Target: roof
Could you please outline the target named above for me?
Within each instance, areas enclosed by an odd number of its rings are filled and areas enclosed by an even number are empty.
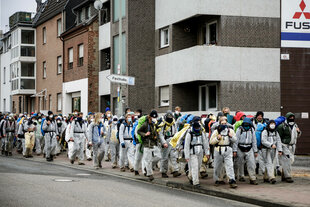
[[[38,12],[34,19],[34,26],[37,26],[47,21],[57,15],[63,11],[66,4],[68,0],[46,0],[45,2],[40,5]]]

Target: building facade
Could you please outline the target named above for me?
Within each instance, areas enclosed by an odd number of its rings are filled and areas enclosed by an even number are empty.
[[[157,0],[156,5],[156,55],[155,66],[156,108],[162,112],[180,105],[184,111],[198,111],[202,113],[221,110],[224,106],[229,106],[232,111],[241,110],[247,112],[252,112],[260,110],[267,112],[274,117],[279,116],[280,106],[280,25],[280,7],[277,1],[271,2],[266,0],[258,2],[254,1],[249,1],[241,7],[235,1],[230,3],[207,1],[203,4],[199,1],[169,1]],[[178,12],[174,13],[176,3],[178,6]]]
[[[62,34],[64,57],[64,75],[62,88],[63,92],[63,113],[66,114],[71,113],[75,110],[82,111],[85,115],[89,112],[95,112],[99,111],[99,97],[98,93],[99,89],[99,85],[98,81],[99,77],[99,62],[98,39],[98,32],[99,28],[98,23],[98,13],[93,6],[93,1],[84,1],[79,4],[73,6],[73,5],[68,4],[66,10],[72,9],[73,13],[78,14],[72,16],[66,13],[66,19],[74,18],[75,22],[72,26],[66,25],[67,30]]]

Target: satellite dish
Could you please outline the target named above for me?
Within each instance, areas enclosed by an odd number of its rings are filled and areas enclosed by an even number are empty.
[[[102,2],[100,0],[96,0],[94,3],[94,8],[97,10],[101,10],[102,6]]]

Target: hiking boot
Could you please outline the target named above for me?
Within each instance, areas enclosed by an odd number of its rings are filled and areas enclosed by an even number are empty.
[[[12,156],[12,152],[10,152],[9,151],[8,156]]]
[[[209,177],[207,176],[209,175],[205,172],[201,172],[200,175],[202,179]]]
[[[285,178],[285,181],[288,183],[293,183],[294,182],[291,177],[287,177],[289,178]]]
[[[213,185],[218,186],[220,185],[220,181],[215,181],[215,184]]]
[[[258,185],[257,181],[255,180],[250,180],[250,184],[254,185]]]
[[[201,185],[200,184],[196,184],[195,186],[194,184],[194,187],[199,188],[201,188]]]
[[[78,165],[86,165],[82,162],[78,162]]]
[[[149,177],[149,181],[153,181],[154,179],[153,175],[149,175],[151,176],[147,176]]]
[[[45,152],[43,155],[43,158],[47,157],[46,156]]]
[[[264,179],[264,183],[269,183],[269,179]]]
[[[177,171],[176,171],[174,172],[173,173],[173,177],[177,177],[181,175],[182,174]]]
[[[87,161],[92,161],[92,158],[88,158]]]
[[[162,173],[162,178],[169,178],[169,177],[166,173]]]
[[[244,177],[240,177],[239,180],[241,182],[245,182],[246,181]]]
[[[223,181],[219,181],[219,184],[223,185],[227,184]]]
[[[112,164],[112,169],[115,169],[117,167],[116,164]]]
[[[28,155],[28,158],[33,158],[33,155]]]
[[[8,152],[6,150],[5,152],[5,156],[8,156]]]
[[[229,183],[231,188],[235,189],[236,187],[237,189],[237,185],[235,180],[230,180]]]
[[[129,170],[130,170],[129,166],[125,166],[126,169]]]
[[[135,176],[138,176],[139,174],[139,172],[137,171],[133,171],[135,172]]]
[[[2,149],[1,154],[4,155],[5,151],[3,150]]]
[[[51,162],[53,160],[49,157],[45,159],[47,160],[45,161]]]
[[[270,182],[271,184],[275,184],[276,182],[276,180],[275,179],[271,179]]]
[[[37,156],[40,156],[42,154],[37,154]]]
[[[74,160],[70,160],[70,163],[73,164],[74,164]]]
[[[134,172],[134,169],[132,168],[131,167],[130,172]]]
[[[121,168],[120,169],[121,172],[125,172],[125,168],[123,167]]]

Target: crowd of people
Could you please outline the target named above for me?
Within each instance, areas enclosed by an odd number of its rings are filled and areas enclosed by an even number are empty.
[[[159,168],[162,178],[169,178],[169,171],[175,178],[185,173],[192,185],[199,187],[199,180],[208,177],[207,168],[214,168],[214,179],[216,187],[228,182],[231,188],[237,188],[236,180],[245,182],[245,176],[249,176],[250,184],[257,185],[257,174],[263,174],[264,182],[275,184],[277,175],[281,176],[281,180],[289,183],[293,182],[291,175],[291,165],[294,161],[297,138],[301,136],[301,130],[297,127],[294,113],[287,113],[285,117],[279,117],[274,120],[266,119],[262,111],[258,111],[255,116],[248,116],[241,111],[237,111],[234,116],[230,114],[230,109],[226,107],[216,115],[212,113],[207,115],[197,116],[189,114],[181,114],[181,107],[176,107],[174,112],[170,111],[161,116],[154,110],[144,116],[141,110],[132,111],[127,107],[124,116],[118,117],[112,114],[110,109],[106,108],[105,113],[89,113],[84,117],[82,112],[75,111],[68,116],[56,115],[50,111],[45,115],[41,113],[23,114],[16,115],[12,114],[0,114],[0,135],[2,155],[12,156],[13,147],[26,158],[32,158],[34,153],[40,157],[41,153],[50,163],[54,158],[62,153],[66,153],[71,164],[84,165],[85,155],[87,161],[93,161],[94,168],[101,169],[103,161],[111,162],[111,168],[119,167],[122,172],[129,170],[138,177],[140,172],[151,181],[154,179],[153,170]]]

